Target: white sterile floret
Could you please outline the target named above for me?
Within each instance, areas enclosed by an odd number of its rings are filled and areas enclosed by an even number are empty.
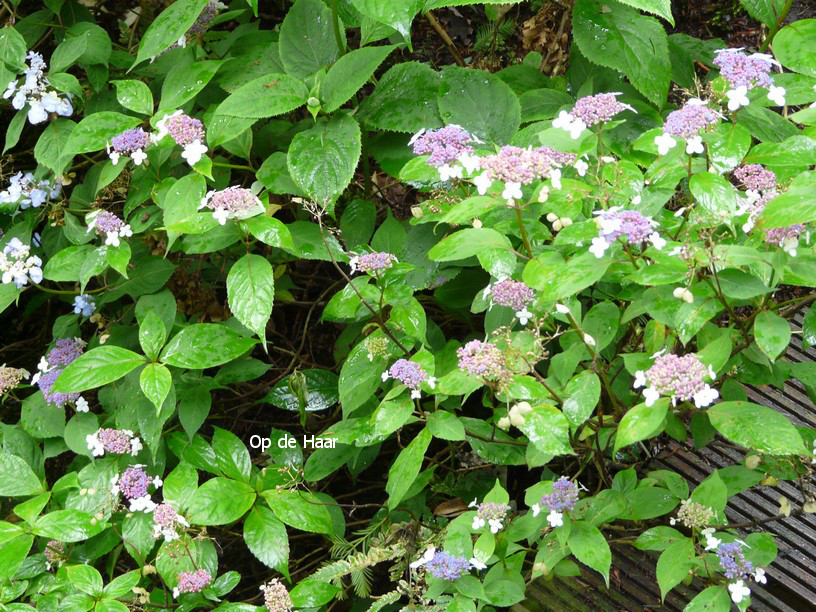
[[[197,140],[184,146],[181,156],[187,161],[190,166],[192,166],[199,162],[208,149],[204,144]]]
[[[655,137],[654,142],[658,147],[658,152],[661,156],[667,154],[670,150],[676,146],[677,142],[671,135],[663,132],[660,136]]]
[[[611,245],[607,240],[599,236],[592,239],[591,245],[588,249],[590,253],[594,254],[599,259],[603,257],[606,251]]]
[[[741,603],[746,597],[750,596],[750,588],[745,585],[743,580],[738,580],[730,585],[729,583],[728,589],[731,594],[732,601],[737,604]]]
[[[563,514],[554,510],[553,509],[547,517],[547,520],[551,527],[555,528],[558,527],[563,526],[564,523],[563,518]]]
[[[436,550],[434,546],[429,546],[426,550],[422,557],[417,560],[413,562],[409,565],[410,568],[415,569],[433,560]]]
[[[779,86],[771,85],[769,88],[768,95],[767,97],[778,106],[785,106],[786,102],[785,98],[786,92],[786,88]]]
[[[459,156],[458,160],[462,165],[465,171],[470,175],[480,167],[480,159],[478,156],[464,153]]]
[[[739,108],[750,105],[750,101],[747,95],[747,86],[741,85],[734,89],[730,90],[726,93],[728,100],[727,106],[730,111],[737,111]]]
[[[690,155],[695,154],[702,154],[705,150],[703,145],[702,136],[692,136],[686,140],[686,153]]]
[[[589,167],[588,163],[583,159],[585,158],[580,158],[575,162],[574,166],[579,176],[584,177]]]
[[[494,181],[490,178],[486,172],[484,172],[473,179],[473,182],[476,187],[479,194],[481,195],[485,195],[487,191],[492,185]]]
[[[505,187],[502,193],[502,197],[510,204],[516,200],[520,200],[523,196],[522,197],[521,184],[509,182],[505,184]]]

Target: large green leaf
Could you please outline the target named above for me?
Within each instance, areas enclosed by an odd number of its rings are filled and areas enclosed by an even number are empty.
[[[273,489],[262,493],[273,512],[282,522],[299,530],[330,535],[334,533],[334,525],[327,505],[313,493],[299,490]]]
[[[788,137],[783,142],[766,142],[755,146],[744,160],[744,164],[759,164],[780,167],[802,168],[816,164],[816,140],[802,135]]]
[[[306,383],[307,393],[305,411],[312,411],[323,410],[333,406],[339,401],[338,376],[329,370],[317,369],[310,369],[301,371]],[[287,377],[276,384],[262,400],[280,408],[297,412],[299,408],[299,400],[292,390],[289,384],[291,377]]]
[[[301,81],[286,74],[272,73],[257,78],[245,84],[230,94],[217,108],[216,115],[252,119],[266,118],[290,112],[306,103],[308,96],[308,91],[306,87]]]
[[[765,24],[766,26],[771,27],[775,24],[780,14],[785,3],[785,0],[740,0],[740,2],[747,12],[755,19]]]
[[[25,65],[25,59],[27,51],[27,46],[24,38],[16,29],[9,24],[5,24],[7,26],[0,29],[0,62],[3,62],[8,68],[16,73],[22,72]]]
[[[352,5],[362,14],[378,22],[394,29],[402,35],[405,40],[409,41],[411,23],[414,17],[420,10],[422,6],[422,0],[390,0],[386,1],[378,0],[351,0]]]
[[[358,113],[362,124],[375,129],[414,133],[422,129],[434,129],[442,126],[437,103],[437,98],[441,82],[441,75],[428,66],[417,62],[406,62],[397,64],[388,70],[380,79],[373,93],[365,98],[360,105]]]
[[[548,405],[540,405],[533,408],[532,412],[524,416],[524,423],[518,427],[539,451],[547,455],[553,455],[573,454],[573,449],[569,440],[569,423],[564,415],[555,407]]]
[[[178,0],[163,11],[152,21],[142,38],[134,65],[158,55],[179,40],[193,24],[208,2],[208,0]]]
[[[289,546],[288,537],[284,523],[277,518],[270,508],[259,505],[256,505],[250,512],[244,523],[243,536],[249,550],[263,563],[269,567],[288,574]]]
[[[674,25],[674,21],[671,13],[671,0],[620,0],[620,2],[643,11],[651,13],[666,19],[672,25]]]
[[[44,491],[43,487],[38,478],[25,460],[4,450],[0,450],[0,496],[16,497],[36,495]]]
[[[102,111],[87,116],[80,121],[72,131],[65,144],[64,154],[76,154],[97,151],[104,149],[113,137],[130,128],[134,128],[141,123],[140,119],[115,112],[107,111]]]
[[[99,387],[119,379],[132,370],[147,362],[145,358],[137,353],[120,347],[103,345],[93,349],[82,355],[66,367],[56,380],[53,388],[55,392],[64,393],[79,392]]]
[[[310,129],[298,133],[291,142],[287,156],[287,165],[291,176],[300,188],[321,205],[326,205],[340,195],[350,182],[359,161],[361,150],[361,136],[360,127],[354,119],[345,113],[340,113],[328,118],[322,118]]]
[[[615,447],[615,452],[628,445],[658,434],[668,409],[669,403],[668,398],[661,398],[651,406],[642,403],[628,410],[620,422],[616,436]]]
[[[573,34],[580,51],[590,62],[609,68],[622,71],[629,79],[634,87],[656,105],[661,106],[665,103],[670,82],[671,68],[667,38],[664,28],[656,19],[641,15],[633,9],[619,4],[606,5],[599,0],[576,0],[573,16]]]
[[[816,19],[800,19],[781,29],[773,39],[773,50],[776,57],[786,68],[816,78]]]
[[[786,350],[790,341],[792,333],[790,326],[786,320],[775,313],[768,311],[763,311],[758,314],[754,321],[754,333],[757,344],[764,353],[772,360],[776,359],[780,355]]]
[[[33,526],[33,534],[44,538],[53,539],[68,543],[86,540],[101,532],[106,526],[105,521],[99,521],[90,514],[75,509],[54,511],[40,517]]]
[[[586,521],[576,521],[571,524],[569,535],[568,544],[571,552],[578,560],[602,574],[607,585],[609,584],[609,573],[611,565],[611,552],[609,546],[601,532],[593,525]]]
[[[574,427],[581,426],[593,413],[600,398],[600,381],[597,375],[593,372],[585,370],[570,380],[565,389],[563,399],[562,412]]]
[[[740,445],[772,455],[806,454],[802,439],[795,427],[787,418],[771,408],[743,401],[717,403],[706,411],[712,424],[723,436]]]
[[[117,98],[118,102],[125,108],[142,114],[153,115],[153,96],[148,86],[141,81],[135,80],[118,80],[112,82],[116,88]]]
[[[805,224],[816,220],[816,208],[813,204],[814,191],[816,190],[816,172],[810,171],[799,175],[793,181],[788,189],[770,201],[762,211],[757,222],[758,226],[768,229],[788,226],[797,223]]]
[[[483,140],[499,144],[508,144],[517,131],[520,123],[521,107],[518,98],[511,88],[499,78],[485,71],[453,67],[448,67],[443,72],[442,85],[438,104],[441,117],[448,124],[457,124]]]
[[[388,477],[385,489],[389,496],[387,502],[388,509],[394,509],[401,502],[420,472],[426,451],[432,439],[432,434],[428,428],[424,428],[399,454],[389,470]]]
[[[540,298],[552,301],[568,297],[588,287],[598,281],[605,273],[611,262],[609,258],[598,259],[590,253],[585,253],[570,260],[565,264],[560,255],[554,252],[546,252],[538,257],[529,261],[523,270],[523,280],[532,287],[540,291]]]
[[[396,46],[390,45],[389,46],[367,47],[352,51],[342,57],[330,67],[321,85],[322,110],[327,113],[333,112],[352,97],[371,77],[376,69]]]
[[[287,12],[280,29],[279,48],[281,60],[287,73],[295,78],[304,78],[335,62],[340,54],[333,30],[331,10],[320,0],[297,0]],[[341,23],[340,30],[345,45],[344,29]]]
[[[195,492],[190,503],[190,523],[200,525],[224,525],[237,521],[251,508],[256,498],[256,493],[250,486],[242,482],[221,477],[216,477],[207,481]]]
[[[723,177],[710,172],[702,172],[692,175],[690,182],[690,188],[701,209],[706,212],[709,216],[717,218],[731,218],[737,209],[737,197],[735,188]]]
[[[162,85],[159,109],[171,110],[179,107],[186,102],[192,99],[208,84],[220,67],[223,62],[219,60],[205,60],[186,64],[180,63],[173,67],[167,75]]]
[[[662,553],[657,563],[656,574],[661,593],[661,600],[665,599],[666,594],[688,576],[690,570],[695,564],[695,551],[693,541],[689,538],[684,538],[667,547]]]
[[[452,261],[465,259],[489,251],[510,251],[511,245],[507,237],[495,230],[488,228],[467,228],[445,237],[428,252],[428,258],[434,261]]]
[[[257,334],[265,345],[266,339],[266,325],[272,311],[274,298],[274,271],[271,264],[263,257],[259,255],[247,254],[236,262],[231,268],[226,281],[229,306],[232,313],[248,328]]]
[[[168,368],[162,364],[154,363],[149,363],[142,371],[140,375],[140,387],[147,398],[152,402],[156,409],[157,413],[161,410],[162,405],[167,397],[173,384],[172,376]]]
[[[204,369],[228,362],[238,357],[250,349],[257,341],[242,336],[226,326],[214,324],[195,324],[185,328],[173,337],[162,352],[160,360],[169,365],[193,369]]]

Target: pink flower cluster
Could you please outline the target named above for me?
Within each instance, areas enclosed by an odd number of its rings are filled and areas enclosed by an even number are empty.
[[[581,121],[588,127],[603,122],[609,121],[616,115],[625,110],[635,110],[629,105],[618,101],[616,96],[620,93],[601,93],[595,95],[583,97],[577,100],[573,108],[570,113],[572,117]]]
[[[163,503],[156,506],[153,512],[153,537],[158,539],[163,536],[165,541],[172,541],[179,538],[179,528],[189,527],[189,523],[177,512],[173,506],[167,503]]]
[[[663,128],[664,132],[676,137],[687,139],[697,136],[711,126],[717,123],[719,116],[717,112],[709,108],[704,104],[689,102],[679,109],[672,112],[667,116]]]
[[[646,387],[644,394],[647,406],[652,405],[661,395],[670,396],[674,404],[685,401],[693,401],[698,408],[706,407],[715,401],[719,396],[718,392],[706,383],[705,378],[715,379],[716,375],[711,367],[706,367],[700,360],[696,354],[691,353],[681,356],[670,354],[658,355],[651,367],[644,372],[638,371],[635,377],[635,388]]]
[[[777,185],[777,178],[774,172],[765,168],[759,164],[748,164],[734,170],[734,177],[740,181],[747,189],[757,191],[768,191],[776,189]]]
[[[285,586],[277,578],[273,578],[268,582],[260,587],[264,598],[264,604],[270,612],[290,612],[293,608],[292,600],[288,591]]]
[[[428,373],[418,363],[402,358],[394,363],[388,370],[388,376],[401,383],[411,389],[418,389],[422,383],[428,379]]]
[[[540,505],[552,511],[562,512],[572,510],[578,502],[579,490],[577,485],[562,475],[553,485],[552,492],[541,497]]]
[[[121,493],[130,503],[129,509],[133,512],[139,511],[150,512],[154,511],[156,507],[148,490],[151,484],[156,488],[162,486],[162,481],[157,476],[151,479],[141,464],[128,467],[121,475],[117,474],[112,480],[112,493],[117,496]]]
[[[731,89],[739,87],[744,87],[748,90],[758,87],[769,87],[774,82],[770,74],[774,64],[770,57],[762,54],[747,55],[739,49],[723,49],[718,51],[713,61],[713,65],[720,69],[720,73],[728,83]]]
[[[54,539],[48,541],[43,552],[46,560],[46,565],[47,569],[51,569],[53,567],[59,567],[67,558],[65,552],[65,543]]]
[[[474,140],[471,134],[458,125],[449,125],[442,128],[419,133],[411,140],[414,155],[422,155],[429,154],[428,164],[437,167],[450,164],[458,160],[462,154],[470,155],[473,151],[471,144]]]
[[[213,211],[213,216],[222,226],[230,218],[236,217],[255,209],[259,211],[262,205],[258,197],[253,194],[251,190],[236,186],[232,186],[221,190],[208,192],[202,200],[199,208],[208,208]]]
[[[525,310],[527,305],[531,303],[535,297],[535,292],[523,282],[507,279],[495,283],[490,289],[490,295],[493,302],[501,306],[509,307],[516,311],[520,311]]]
[[[490,180],[496,180],[507,183],[528,185],[535,180],[550,177],[552,170],[561,166],[574,163],[576,158],[574,154],[564,153],[543,146],[535,148],[524,148],[508,145],[501,148],[498,153],[480,158],[481,166]]]
[[[137,128],[129,129],[112,138],[111,142],[111,146],[113,150],[121,155],[129,155],[138,150],[144,150],[150,142],[149,134],[139,127]]]
[[[470,375],[487,379],[500,379],[506,374],[505,359],[500,349],[494,344],[477,340],[471,340],[456,351],[459,358],[458,367]]]
[[[213,579],[210,573],[203,569],[198,569],[193,571],[187,571],[181,572],[178,576],[178,586],[174,588],[173,594],[176,598],[179,594],[190,593],[195,593],[203,591],[206,587],[210,585]]]
[[[393,254],[385,252],[373,252],[351,258],[349,262],[353,271],[357,271],[367,273],[375,273],[392,268],[394,263],[397,259]]]
[[[637,211],[629,210],[624,210],[614,207],[604,211],[595,211],[598,216],[596,221],[600,229],[598,237],[593,238],[590,250],[596,257],[601,258],[607,249],[623,235],[629,244],[641,244],[648,241],[657,249],[662,249],[666,242],[654,229],[658,224],[652,219]]]
[[[53,392],[53,386],[59,376],[63,372],[64,368],[78,358],[84,351],[85,343],[78,339],[58,339],[55,345],[43,359],[40,364],[40,372],[32,380],[42,392],[46,403],[59,407],[63,407],[69,403],[76,403],[80,398],[80,394],[75,392],[67,393]]]
[[[93,456],[103,456],[106,452],[119,455],[129,454],[135,457],[143,447],[141,441],[138,437],[134,436],[132,430],[121,430],[110,428],[100,428],[96,433],[86,435],[86,443]]]
[[[185,146],[193,143],[197,141],[204,142],[205,134],[203,123],[199,120],[182,113],[178,113],[167,117],[164,122],[164,128],[178,145]]]

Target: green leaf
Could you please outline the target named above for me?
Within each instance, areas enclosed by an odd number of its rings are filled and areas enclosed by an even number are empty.
[[[743,401],[717,403],[706,411],[711,423],[723,436],[740,445],[772,455],[806,454],[802,439],[794,425],[784,416],[770,408]]]
[[[111,139],[125,130],[136,127],[142,123],[140,119],[114,112],[102,111],[85,117],[75,127],[65,144],[64,153],[69,155],[98,151],[104,149]]]
[[[641,550],[663,551],[676,542],[687,539],[685,535],[673,528],[666,526],[656,526],[648,529],[639,535],[633,546]]]
[[[422,7],[422,0],[390,0],[384,3],[380,0],[351,0],[352,5],[362,14],[380,23],[391,27],[401,34],[406,41],[410,41],[410,28],[412,20]]]
[[[25,560],[29,552],[34,541],[34,536],[25,534],[21,534],[0,545],[0,580],[4,583],[12,579]]]
[[[785,0],[741,0],[739,1],[751,17],[763,23],[770,28],[775,24],[785,4]]]
[[[203,60],[192,63],[180,63],[174,66],[167,74],[162,85],[159,108],[166,110],[176,109],[196,96],[209,82],[219,69],[223,62],[219,60]]]
[[[445,237],[428,252],[428,258],[434,261],[454,261],[468,258],[485,252],[498,250],[508,251],[512,248],[509,240],[502,234],[493,229],[485,228],[468,228],[456,232]]]
[[[806,136],[799,135],[790,137],[781,142],[767,142],[759,144],[753,147],[743,162],[745,164],[760,164],[774,167],[797,168],[802,168],[816,164],[816,141]]]
[[[737,197],[735,188],[723,177],[709,172],[703,172],[692,175],[690,182],[690,189],[702,210],[712,217],[719,218],[730,218],[737,211]]]
[[[641,15],[631,8],[616,4],[606,5],[599,0],[576,0],[573,16],[573,34],[580,51],[591,63],[621,71],[629,78],[633,86],[657,106],[662,106],[666,100],[670,82],[671,66],[668,47],[668,41],[664,28],[656,19]]]
[[[299,530],[330,535],[334,533],[334,525],[327,506],[314,494],[308,491],[279,489],[272,489],[262,493],[273,512],[282,522]]]
[[[302,82],[286,74],[272,73],[255,79],[245,84],[230,94],[216,109],[216,115],[242,118],[255,119],[265,118],[287,113],[305,104],[308,97],[308,90]]]
[[[169,365],[191,369],[203,369],[223,364],[233,360],[249,350],[257,341],[253,339],[244,337],[224,325],[210,324],[194,324],[183,329],[171,339],[162,352],[160,360]]]
[[[312,128],[298,133],[292,140],[287,155],[287,165],[291,176],[297,185],[319,204],[324,206],[339,196],[351,181],[361,154],[361,135],[359,126],[353,118],[346,114],[341,113],[328,118],[320,118]]]
[[[27,46],[24,38],[16,29],[6,24],[6,27],[0,28],[0,60],[11,70],[15,73],[22,73],[25,66],[25,60],[27,52]]]
[[[72,585],[81,591],[89,595],[96,596],[102,595],[103,583],[102,577],[96,569],[88,565],[74,565],[66,568],[67,576]]]
[[[620,2],[640,10],[654,14],[663,18],[668,21],[671,25],[674,25],[674,21],[671,13],[671,0],[620,0]]]
[[[460,420],[452,413],[442,409],[438,409],[429,415],[427,424],[429,429],[434,437],[441,439],[455,441],[465,440],[465,433],[464,426]]]
[[[592,285],[602,278],[610,264],[610,258],[598,259],[590,253],[585,253],[569,260],[565,265],[560,255],[554,252],[547,252],[528,262],[524,269],[522,277],[525,283],[539,291],[542,300],[553,301],[568,297]]]
[[[343,408],[343,414],[348,415],[359,408],[370,399],[381,383],[381,375],[387,366],[380,357],[375,357],[372,361],[368,357],[368,352],[365,341],[361,341],[350,353],[342,365],[339,378],[339,398]],[[374,337],[385,337],[380,334]]]
[[[143,351],[151,359],[156,359],[165,343],[167,338],[167,330],[164,323],[154,310],[150,308],[142,318],[139,328],[139,341]]]
[[[571,525],[568,541],[569,548],[573,555],[581,562],[602,574],[608,588],[609,582],[609,572],[611,564],[611,552],[608,544],[599,530],[589,522],[583,521],[573,521]]]
[[[569,440],[569,423],[564,415],[556,408],[546,404],[533,407],[533,411],[524,417],[524,422],[519,428],[539,451],[547,455],[573,454],[573,449]]]
[[[387,502],[388,508],[392,510],[398,506],[419,474],[426,452],[432,438],[431,430],[425,427],[399,454],[389,470],[387,483],[385,488],[389,496]]]
[[[50,539],[56,539],[63,542],[70,543],[86,540],[101,532],[106,526],[105,521],[98,521],[86,512],[73,509],[69,510],[58,510],[40,517],[33,527],[33,533],[38,536]]]
[[[776,57],[785,67],[793,71],[816,78],[816,19],[800,19],[781,29],[773,39],[773,50]]]
[[[142,38],[134,65],[138,64],[145,60],[155,57],[175,43],[179,41],[180,37],[187,32],[201,13],[209,0],[179,0],[172,4],[158,15],[149,26]]]
[[[342,57],[330,67],[321,85],[322,110],[326,113],[331,113],[336,110],[352,97],[371,77],[376,69],[395,48],[394,44],[389,46],[367,47],[351,51]]]
[[[63,154],[68,141],[77,124],[69,119],[59,118],[51,121],[40,136],[35,146],[34,153],[38,162],[51,170],[56,174],[61,174],[64,167],[68,160]]]
[[[541,88],[527,91],[521,94],[519,99],[521,107],[521,121],[525,123],[535,121],[551,119],[557,115],[559,110],[565,106],[571,106],[574,102],[573,97],[563,91],[552,89]]]
[[[437,101],[441,80],[441,75],[425,64],[417,62],[403,62],[395,65],[382,76],[372,94],[368,96],[361,102],[358,114],[362,123],[370,128],[400,132],[415,133],[422,129],[433,129],[443,126],[439,113]]]
[[[226,281],[229,308],[239,321],[259,336],[265,347],[266,341],[266,326],[272,311],[275,291],[274,282],[274,271],[271,264],[261,255],[247,254],[236,262],[231,268]]]
[[[665,600],[666,594],[686,578],[689,574],[689,570],[695,566],[695,551],[693,541],[689,538],[685,538],[673,543],[662,553],[658,560],[656,570],[657,579],[661,594],[661,601]]]
[[[43,485],[27,463],[21,458],[4,450],[0,450],[0,496],[17,497],[36,495],[44,491]]]
[[[816,209],[813,205],[813,194],[816,187],[816,172],[807,172],[796,177],[788,189],[771,200],[761,212],[757,222],[757,226],[768,229],[783,227],[798,223],[804,224],[816,220]]]
[[[757,344],[764,353],[772,360],[784,353],[789,345],[792,333],[790,326],[787,320],[770,311],[762,311],[755,317],[753,330]]]
[[[643,403],[635,406],[627,411],[620,422],[616,436],[615,447],[615,452],[629,445],[656,435],[661,432],[661,426],[666,416],[669,405],[669,398],[660,398],[651,407]]]
[[[496,76],[485,71],[455,67],[447,67],[443,72],[442,85],[438,102],[440,114],[445,123],[459,125],[483,140],[499,144],[508,144],[518,130],[521,114],[521,108],[518,98],[510,87]]]
[[[221,477],[215,477],[204,483],[194,494],[190,503],[190,523],[196,525],[223,525],[235,522],[243,516],[252,506],[256,498],[256,493],[250,486],[245,483]]]
[[[256,505],[250,512],[244,523],[243,536],[249,550],[264,564],[283,573],[288,575],[289,542],[285,526],[268,507]]]
[[[804,348],[816,345],[816,306],[811,306],[804,317],[802,325],[802,336]]]
[[[99,387],[119,379],[132,370],[145,363],[145,358],[137,353],[120,347],[103,345],[90,350],[68,365],[58,377],[52,390],[61,393],[79,392]]]
[[[249,481],[251,469],[251,462],[248,449],[240,439],[230,432],[215,426],[212,442],[212,447],[217,459],[219,469],[230,478],[247,482]]]
[[[726,584],[716,586],[710,586],[695,596],[693,600],[684,608],[684,612],[728,612],[732,609],[731,599]]]
[[[19,141],[23,129],[26,124],[27,114],[24,108],[15,114],[7,128],[3,152],[4,153],[13,148]]]
[[[172,376],[169,370],[166,366],[156,363],[149,363],[142,371],[140,375],[140,385],[141,389],[145,395],[154,405],[158,414],[168,394],[173,383]]]
[[[290,596],[293,606],[299,609],[316,609],[322,607],[330,601],[340,589],[339,587],[329,583],[313,579],[306,579],[295,586],[290,593]]]
[[[569,381],[564,392],[562,410],[564,415],[574,427],[580,426],[593,414],[600,398],[600,380],[595,372],[583,371]]]
[[[142,114],[153,115],[153,96],[148,86],[143,82],[136,80],[119,80],[113,82],[116,88],[118,102],[125,108]]]
[[[321,369],[310,369],[299,372],[305,377],[307,392],[305,411],[312,411],[324,410],[333,406],[339,401],[338,378],[333,372]],[[280,408],[297,412],[299,408],[299,399],[293,392],[289,385],[290,376],[276,384],[262,400]]]
[[[340,54],[333,30],[331,10],[320,0],[297,0],[287,12],[280,29],[279,48],[281,61],[287,73],[292,76],[301,79],[313,74],[322,68],[334,63]],[[345,30],[340,24],[340,31],[345,46]]]

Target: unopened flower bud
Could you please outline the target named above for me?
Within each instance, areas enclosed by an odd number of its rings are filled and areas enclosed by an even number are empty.
[[[483,226],[482,221],[477,218],[472,221],[472,227],[476,228],[477,229],[481,228]]]
[[[309,97],[307,101],[307,105],[311,107],[316,107],[320,106],[320,101],[317,97],[311,96],[313,97]]]
[[[552,224],[553,230],[557,232],[561,230],[562,228],[562,224],[560,220],[556,219]]]
[[[570,226],[574,223],[572,219],[568,217],[565,217],[560,219],[561,226],[565,228]]]
[[[548,213],[546,217],[547,221],[552,222],[550,223],[555,222],[558,218],[557,214],[550,212],[552,213]]]
[[[755,469],[760,464],[761,460],[760,455],[751,455],[746,458],[745,462],[745,466],[749,469]]]
[[[525,423],[525,419],[522,415],[517,412],[511,410],[509,417],[510,423],[516,427],[521,427]]]
[[[517,412],[523,415],[527,415],[533,410],[531,405],[527,401],[522,401],[517,404],[513,407]]]
[[[501,417],[498,421],[497,425],[499,429],[505,430],[509,429],[511,425],[510,419],[506,417]]]

